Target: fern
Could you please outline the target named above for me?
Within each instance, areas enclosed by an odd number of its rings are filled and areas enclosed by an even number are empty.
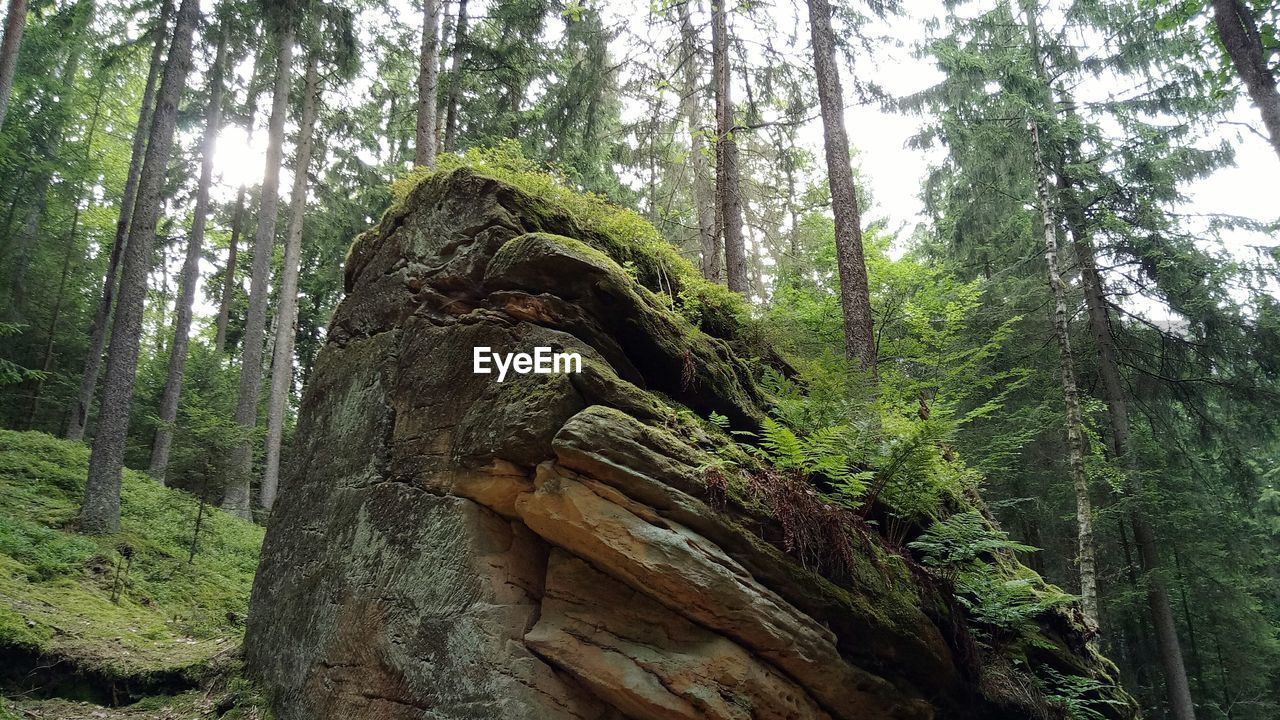
[[[1072,720],[1104,720],[1112,716],[1104,711],[1108,707],[1125,707],[1125,703],[1108,697],[1104,694],[1113,689],[1110,685],[1092,678],[1075,675],[1066,675],[1050,667],[1046,666],[1039,669],[1038,675],[1044,678],[1041,682],[1042,690],[1049,701],[1064,708]]]
[[[929,529],[907,547],[921,554],[923,564],[939,569],[954,580],[958,599],[976,623],[987,628],[1014,634],[1034,631],[1036,617],[1053,608],[1071,602],[1073,597],[1049,587],[1044,587],[1035,576],[1008,577],[1002,574],[994,558],[1014,552],[1034,552],[1036,548],[1011,540],[1006,533],[994,527],[976,510],[970,510],[934,523]]]

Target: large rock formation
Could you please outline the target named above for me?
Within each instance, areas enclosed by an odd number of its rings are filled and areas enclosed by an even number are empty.
[[[678,276],[656,259],[543,199],[465,169],[430,177],[353,246],[346,271],[347,288],[304,398],[294,454],[269,528],[253,596],[246,650],[250,668],[265,683],[283,720],[408,719],[880,719],[1059,717],[1027,669],[1037,664],[1101,681],[1104,712],[1120,719],[1133,713],[1107,675],[1110,669],[1062,613],[1045,619],[1042,633],[1009,657],[978,652],[945,585],[873,542],[863,542],[851,568],[825,578],[782,550],[776,520],[744,494],[707,482],[705,470],[725,439],[695,419],[717,411],[739,427],[755,427],[764,407],[744,357],[767,357],[767,349],[750,349],[730,318],[705,298],[695,327],[658,294],[679,295]],[[582,354],[581,374],[474,375],[473,347],[513,353],[541,346]]]

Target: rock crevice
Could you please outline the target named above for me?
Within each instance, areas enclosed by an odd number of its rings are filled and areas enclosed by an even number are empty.
[[[587,224],[504,183],[462,169],[430,177],[353,246],[346,269],[346,291],[303,399],[294,452],[269,529],[253,594],[246,649],[249,666],[271,691],[282,720],[508,718],[841,720],[1052,717],[1044,703],[1014,701],[983,689],[979,670],[954,646],[961,624],[938,589],[918,581],[902,558],[870,548],[846,577],[831,579],[807,569],[769,539],[776,520],[746,497],[716,497],[701,471],[725,440],[689,418],[719,412],[740,428],[758,425],[764,402],[729,338],[695,327],[628,274]],[[493,376],[472,373],[472,348],[514,353],[542,346],[583,355],[582,374]],[[1065,650],[1053,656],[1075,672],[1105,674],[1094,655]]]

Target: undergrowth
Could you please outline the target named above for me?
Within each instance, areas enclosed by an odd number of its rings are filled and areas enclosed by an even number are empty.
[[[41,433],[0,431],[0,646],[58,656],[116,676],[197,665],[239,644],[263,529],[207,507],[193,563],[187,563],[198,502],[190,494],[161,486],[142,474],[126,470],[122,480],[122,532],[107,536],[85,536],[74,532],[87,469],[89,448]]]

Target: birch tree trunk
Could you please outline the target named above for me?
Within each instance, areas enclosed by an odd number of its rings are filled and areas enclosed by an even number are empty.
[[[691,20],[688,1],[677,4],[680,19],[682,42],[684,54],[682,111],[685,117],[690,137],[690,160],[693,178],[692,184],[698,224],[701,253],[700,269],[703,277],[712,282],[722,282],[721,263],[721,248],[715,224],[715,193],[706,156],[707,152],[702,129],[702,103],[703,82],[696,33]]]
[[[3,126],[11,94],[22,38],[24,33],[28,4],[27,0],[10,0],[3,39],[0,43],[0,130]]]
[[[716,92],[716,123],[717,133],[715,149],[716,166],[717,225],[723,238],[728,289],[746,296],[750,294],[747,272],[747,261],[743,232],[738,150],[734,133],[735,129],[728,52],[729,41],[724,0],[712,0],[712,26],[713,70]]]
[[[222,503],[223,509],[241,518],[251,519],[250,489],[254,450],[253,436],[257,422],[257,409],[262,372],[270,266],[275,238],[280,169],[283,155],[284,128],[287,111],[295,30],[292,17],[287,17],[280,31],[279,48],[275,78],[264,179],[261,187],[257,226],[253,244],[253,257],[249,301],[242,346],[239,389],[235,420],[242,434],[233,451],[229,473]]]
[[[424,0],[424,27],[419,62],[417,115],[415,147],[415,166],[434,167],[436,151],[439,38],[441,0]]]
[[[92,534],[111,533],[120,529],[120,481],[140,343],[147,279],[160,207],[160,194],[173,144],[178,108],[192,63],[193,32],[199,20],[199,0],[182,0],[177,16],[166,68],[159,89],[146,152],[140,175],[136,207],[121,267],[120,297],[114,314],[98,430],[94,437],[80,522],[81,531]]]
[[[267,413],[268,423],[264,471],[258,503],[269,512],[277,494],[284,420],[293,379],[293,358],[298,306],[298,276],[308,188],[308,171],[311,161],[319,89],[318,56],[312,51],[307,64],[302,114],[291,196],[290,214],[281,280],[280,293]]]
[[[1259,31],[1257,18],[1242,0],[1211,0],[1217,33],[1248,93],[1260,112],[1272,146],[1280,158],[1280,92],[1277,88],[1277,79],[1268,65],[1267,54]]]
[[[1160,552],[1154,530],[1145,510],[1144,494],[1129,446],[1130,424],[1127,408],[1127,393],[1120,373],[1113,330],[1102,279],[1083,213],[1077,201],[1069,200],[1064,214],[1080,269],[1090,329],[1098,355],[1100,376],[1111,429],[1110,442],[1112,456],[1125,475],[1130,506],[1130,517],[1138,558],[1138,565],[1144,576],[1148,607],[1156,637],[1156,644],[1171,710],[1176,720],[1194,720],[1194,707],[1168,589],[1160,569]],[[1067,198],[1072,198],[1073,180],[1060,168],[1058,175],[1059,187]]]
[[[103,288],[90,331],[89,345],[78,391],[68,410],[65,437],[70,440],[82,441],[101,368],[117,283],[120,262],[127,243],[137,194],[137,188],[154,109],[156,86],[163,61],[163,52],[168,35],[167,28],[173,5],[172,0],[164,0],[157,22],[147,78],[132,142],[130,162],[121,198],[120,212],[117,219],[115,234],[102,284]]]
[[[177,418],[188,350],[194,300],[199,279],[199,262],[202,252],[209,203],[217,136],[221,127],[221,107],[223,95],[223,66],[225,62],[225,33],[220,29],[213,67],[210,72],[210,95],[207,109],[202,151],[202,161],[192,225],[180,278],[180,286],[175,304],[175,323],[166,380],[159,405],[159,425],[153,442],[149,473],[157,482],[164,484],[173,436],[173,426]]]
[[[877,351],[873,331],[868,279],[863,248],[861,222],[843,113],[843,97],[835,50],[835,41],[831,23],[831,8],[827,0],[808,0],[808,4],[815,71],[823,125],[825,155],[834,216],[837,259],[841,288],[841,301],[847,359],[865,370],[875,373]]]
[[[1063,394],[1066,407],[1069,463],[1076,500],[1077,518],[1077,562],[1079,570],[1081,603],[1086,623],[1092,628],[1099,628],[1097,580],[1092,523],[1092,510],[1085,466],[1086,447],[1080,399],[1074,372],[1074,360],[1070,342],[1066,290],[1059,268],[1058,245],[1058,224],[1044,167],[1038,128],[1033,122],[1030,127],[1036,159],[1036,190],[1042,216],[1046,264],[1054,300],[1053,326],[1059,350]]]

